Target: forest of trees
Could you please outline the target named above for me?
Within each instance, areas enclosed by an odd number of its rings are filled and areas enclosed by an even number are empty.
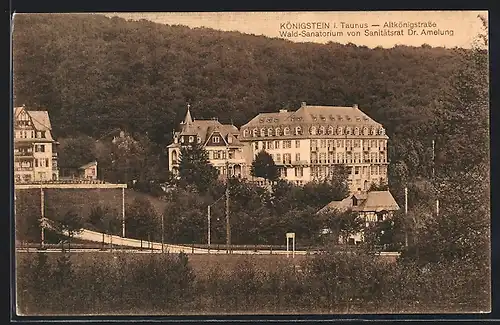
[[[223,123],[232,121],[237,126],[244,124],[260,112],[276,111],[281,108],[297,109],[302,101],[319,105],[358,105],[362,110],[385,126],[390,137],[390,158],[393,163],[392,173],[400,177],[429,176],[431,160],[431,139],[435,138],[438,114],[444,108],[445,96],[452,87],[450,77],[462,65],[463,51],[456,49],[398,46],[390,49],[378,48],[373,49],[354,45],[301,43],[231,32],[222,32],[209,29],[162,25],[144,20],[133,21],[96,15],[42,15],[16,15],[13,36],[14,102],[16,106],[24,104],[31,109],[47,109],[50,113],[55,136],[61,140],[82,136],[99,139],[115,129],[125,130],[135,139],[142,137],[149,160],[145,166],[163,165],[166,169],[165,146],[171,142],[172,132],[185,113],[186,103],[190,102],[194,118],[217,118]],[[61,158],[61,166],[69,165]]]

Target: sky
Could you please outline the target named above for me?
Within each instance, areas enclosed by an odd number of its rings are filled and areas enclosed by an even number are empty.
[[[205,27],[225,31],[238,31],[242,33],[284,38],[296,42],[307,42],[326,43],[330,41],[345,44],[350,42],[360,46],[389,48],[399,45],[419,46],[426,44],[435,47],[445,47],[449,48],[458,47],[470,48],[476,36],[482,32],[482,23],[478,17],[479,13],[487,19],[488,11],[353,11],[349,12],[331,11],[313,12],[302,11],[300,12],[173,12],[143,13],[107,13],[106,16],[117,16],[127,19],[146,19],[154,22],[172,25],[183,25],[191,27]],[[410,23],[414,25],[411,29]]]

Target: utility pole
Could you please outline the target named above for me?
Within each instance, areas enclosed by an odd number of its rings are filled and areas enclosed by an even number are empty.
[[[407,224],[408,214],[408,190],[406,186],[404,191],[405,195],[405,218]],[[408,228],[406,225],[405,238],[405,246],[408,247]]]
[[[436,186],[435,177],[435,140],[432,140],[432,182],[435,188],[435,193],[436,199],[435,203],[436,211],[436,216],[440,215],[439,214],[439,197],[438,199],[439,194],[439,190]]]
[[[164,252],[164,215],[162,212],[161,219],[161,250],[163,254]]]
[[[122,188],[122,237],[125,238],[125,188]]]
[[[207,232],[207,238],[208,250],[208,254],[210,254],[211,236],[211,212],[210,208],[211,209],[210,205],[208,205],[207,210],[207,223],[208,227]]]
[[[228,253],[230,253],[231,237],[230,223],[229,214],[229,164],[228,157],[229,151],[228,153],[228,148],[226,147],[227,154],[226,155],[226,246],[227,244],[226,251]]]
[[[41,217],[40,221],[41,231],[41,248],[44,248],[44,225],[45,221],[44,212],[44,194],[42,185],[42,181],[40,179],[40,201]]]

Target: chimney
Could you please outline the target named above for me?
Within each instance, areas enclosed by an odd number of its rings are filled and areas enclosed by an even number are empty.
[[[306,102],[301,102],[301,107],[305,107],[306,106]]]
[[[358,109],[358,105],[357,104],[353,104],[352,106],[354,109]]]

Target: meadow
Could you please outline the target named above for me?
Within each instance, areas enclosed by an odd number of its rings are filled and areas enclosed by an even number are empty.
[[[291,258],[273,255],[209,255],[105,253],[65,253],[17,253],[17,299],[18,313],[26,315],[80,315],[84,314],[111,315],[123,314],[130,315],[234,314],[375,313],[391,313],[476,312],[487,308],[489,301],[485,301],[485,278],[471,276],[473,271],[462,265],[435,264],[431,266],[422,267],[410,262],[400,261],[393,263],[365,254],[328,253]]]

